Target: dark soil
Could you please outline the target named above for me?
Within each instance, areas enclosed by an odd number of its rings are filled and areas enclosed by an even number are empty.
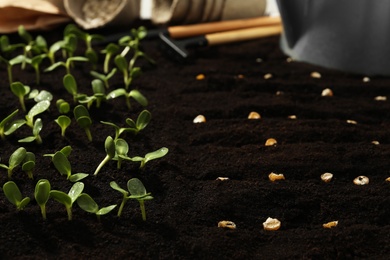
[[[59,115],[54,102],[61,97],[72,103],[72,98],[62,86],[63,68],[42,75],[42,84],[36,87],[34,70],[14,67],[14,79],[32,87],[51,91],[54,96],[50,111],[40,115],[44,125],[41,133],[43,144],[30,143],[22,144],[17,141],[32,134],[26,125],[0,143],[1,162],[5,163],[16,148],[23,146],[37,156],[33,181],[20,168],[16,168],[13,177],[25,196],[30,196],[33,200],[23,211],[19,211],[0,193],[0,255],[3,259],[388,259],[390,252],[390,184],[384,180],[390,176],[390,105],[388,101],[376,101],[375,96],[389,96],[390,78],[372,76],[370,82],[363,82],[363,76],[330,70],[299,62],[289,62],[279,48],[277,36],[253,41],[194,50],[195,61],[187,64],[175,63],[160,51],[156,40],[143,41],[144,51],[157,61],[156,67],[140,62],[144,74],[131,86],[140,90],[149,100],[147,108],[153,116],[150,125],[136,136],[129,134],[124,136],[130,147],[129,156],[143,155],[164,146],[169,148],[168,156],[147,163],[145,170],[139,171],[137,163],[127,162],[118,171],[115,161],[110,161],[96,177],[91,176],[105,155],[104,141],[108,135],[114,136],[113,128],[100,123],[103,119],[124,127],[126,118],[135,118],[143,108],[134,102],[132,110],[127,109],[122,98],[104,103],[102,108],[91,108],[93,142],[88,142],[83,130],[73,121],[63,140],[54,119]],[[74,204],[72,221],[68,221],[64,205],[50,199],[47,206],[47,221],[43,220],[33,194],[38,179],[49,179],[52,188],[68,192],[72,184],[55,169],[46,153],[53,153],[70,144],[73,150],[69,158],[73,173],[83,172],[91,174],[84,182],[86,191],[101,207],[121,203],[122,195],[108,186],[113,179],[124,189],[129,178],[138,177],[155,199],[146,202],[147,221],[142,221],[138,201],[128,201],[121,218],[116,217],[117,209],[98,219]],[[4,118],[20,105],[9,89],[6,71],[2,63],[0,83],[1,87],[0,118]],[[81,93],[90,93],[91,65],[79,64],[73,70]],[[262,224],[268,217],[278,218],[282,224],[278,231],[265,231]],[[50,44],[60,39],[63,32],[59,29],[44,34]],[[217,228],[220,220],[232,220],[238,227],[234,230]],[[353,185],[353,179],[361,175],[369,176],[370,184],[363,186]],[[267,177],[272,172],[285,174],[285,181],[271,182]],[[111,89],[123,86],[119,72],[111,82]],[[331,183],[324,183],[319,176],[326,172],[334,173]],[[263,117],[259,120],[247,120],[250,111],[257,111]],[[201,113],[206,117],[207,123],[194,124],[193,119]],[[334,220],[340,221],[337,227],[326,229],[321,225]],[[324,88],[333,89],[334,96],[322,97],[321,93]],[[267,138],[276,138],[277,145],[269,147],[264,145]],[[6,170],[1,169],[1,186],[8,180]],[[309,75],[316,70],[322,78],[313,78]],[[230,177],[229,181],[217,181],[217,177]],[[196,80],[197,74],[204,74],[206,79]],[[274,75],[269,79],[263,79],[268,72]],[[358,124],[349,124],[346,120],[355,120]],[[17,118],[24,118],[24,113],[20,111]],[[289,115],[296,115],[297,119],[290,119]],[[27,101],[28,110],[33,104]],[[83,53],[83,43],[78,51]]]

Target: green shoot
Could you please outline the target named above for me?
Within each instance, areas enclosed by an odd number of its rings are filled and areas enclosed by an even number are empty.
[[[34,196],[37,203],[40,207],[42,216],[45,221],[46,219],[46,204],[50,196],[50,194],[51,186],[49,181],[45,179],[42,179],[38,181],[35,187]]]
[[[91,84],[92,84],[93,95],[91,96],[84,96],[83,98],[79,98],[79,103],[85,104],[86,102],[88,109],[89,109],[96,100],[96,107],[99,108],[100,108],[101,104],[101,102],[105,100],[106,99],[105,88],[102,81],[98,79],[94,79],[96,80],[93,80]]]
[[[24,46],[24,44],[22,43],[14,44],[10,44],[9,39],[7,35],[2,35],[0,38],[0,49],[2,53],[11,53],[18,48],[23,48]]]
[[[77,122],[82,129],[84,129],[85,132],[89,141],[91,142],[92,140],[92,135],[90,130],[91,124],[92,126],[92,121],[89,114],[88,110],[82,105],[79,105],[74,108],[74,116]]]
[[[39,144],[43,143],[40,135],[40,131],[42,130],[43,126],[42,119],[40,118],[38,118],[34,123],[32,131],[33,135],[22,139],[18,140],[18,142],[33,142],[34,140]]]
[[[59,151],[61,152],[67,157],[69,156],[72,150],[71,145],[70,147],[69,145],[64,147]],[[47,157],[51,157],[53,158],[55,154],[44,154],[43,156]]]
[[[34,117],[39,114],[40,114],[49,109],[50,105],[50,101],[46,100],[44,100],[35,104],[29,111],[25,117],[26,119],[26,125],[27,125],[32,128],[34,128]]]
[[[95,71],[91,71],[90,74],[97,79],[100,79],[104,84],[107,90],[108,88],[109,90],[109,84],[108,80],[114,76],[117,70],[116,68],[113,68],[110,73],[107,74],[107,75],[99,73]]]
[[[9,83],[10,85],[13,81],[12,69],[14,65],[19,64],[25,61],[25,57],[23,55],[19,55],[9,60],[5,59],[4,57],[0,56],[0,62],[4,62],[7,66],[7,70]]]
[[[126,122],[130,127],[135,134],[137,134],[146,127],[149,123],[151,119],[151,113],[147,110],[143,110],[138,116],[136,122],[129,118],[126,119]]]
[[[36,74],[36,84],[39,85],[40,83],[40,65],[45,57],[46,57],[45,54],[41,54],[33,57],[27,61],[34,69]]]
[[[98,166],[95,171],[94,174],[96,176],[104,165],[113,158],[114,158],[115,154],[115,143],[112,137],[110,136],[108,136],[105,141],[105,147],[106,155],[105,157]]]
[[[16,206],[17,210],[23,210],[27,205],[30,201],[30,198],[28,197],[23,198],[20,190],[16,184],[16,183],[12,181],[7,181],[3,186],[3,191],[6,197],[12,204]]]
[[[151,153],[148,153],[143,157],[138,156],[134,157],[131,158],[126,156],[120,155],[118,156],[121,157],[123,159],[132,161],[136,162],[140,162],[140,167],[138,168],[142,169],[145,167],[146,163],[152,160],[160,158],[165,156],[168,152],[169,151],[168,148],[164,147],[161,148]]]
[[[122,88],[116,89],[107,94],[106,97],[107,100],[116,98],[120,96],[124,96],[126,101],[126,105],[130,111],[131,107],[130,98],[132,98],[137,101],[137,102],[143,106],[147,106],[148,102],[145,96],[141,94],[142,93],[137,90],[132,90],[129,92],[126,91],[128,90]]]
[[[153,199],[153,198],[150,194],[152,193],[147,193],[145,188],[142,182],[137,178],[133,178],[128,181],[127,186],[129,191],[131,195],[128,197],[131,199],[135,199],[139,202],[143,220],[146,221],[146,213],[144,203],[144,201]]]
[[[111,188],[118,191],[122,193],[123,195],[122,201],[118,210],[117,216],[120,217],[121,217],[123,209],[125,205],[129,198],[129,192],[121,188],[115,181],[111,181],[110,184]]]
[[[115,64],[119,70],[120,71],[121,71],[123,75],[123,79],[125,86],[126,90],[127,90],[131,82],[131,79],[129,78],[128,65],[127,61],[125,57],[120,55],[117,55],[114,60]]]
[[[68,221],[72,220],[72,208],[73,204],[77,199],[82,192],[84,188],[84,183],[80,182],[75,182],[67,194],[61,191],[55,190],[51,190],[50,193],[50,197],[51,197],[55,200],[63,204],[66,208],[66,209],[68,216]]]
[[[27,152],[25,148],[24,147],[20,147],[14,151],[11,155],[9,159],[8,165],[2,164],[0,164],[0,167],[8,170],[8,179],[11,179],[12,177],[13,172],[14,168],[21,164],[23,161],[25,157]]]
[[[22,166],[22,170],[27,173],[28,177],[28,178],[33,179],[33,171],[35,167],[35,154],[31,152],[26,152],[25,158],[24,158]]]
[[[72,174],[71,167],[70,163],[66,155],[64,154],[60,151],[57,151],[52,158],[52,161],[55,167],[60,173],[61,174],[67,177],[67,179],[71,181],[72,182],[76,182],[85,178],[89,175],[85,173],[80,173]]]
[[[9,115],[0,122],[0,136],[2,140],[4,140],[6,135],[10,135],[11,134],[27,122],[23,119],[20,119],[12,121],[13,117],[17,114],[19,110],[17,109]]]
[[[25,101],[25,97],[30,91],[30,87],[25,85],[20,82],[12,82],[10,86],[12,93],[18,97],[20,105],[21,105],[23,111],[25,112],[26,110]]]
[[[124,139],[120,138],[119,138],[115,140],[115,156],[111,159],[113,160],[117,160],[117,168],[120,169],[121,167],[122,159],[123,161],[122,157],[127,157],[127,155],[129,148],[128,144]]]
[[[71,119],[67,116],[65,115],[61,115],[54,121],[60,126],[61,130],[61,136],[64,137],[65,137],[66,130],[71,123]]]
[[[98,204],[94,201],[91,196],[85,193],[82,193],[77,199],[77,203],[81,209],[82,209],[87,212],[95,214],[97,216],[98,220],[100,220],[100,216],[103,215],[107,214],[113,210],[117,205],[112,205],[105,207],[99,209],[99,208]]]
[[[52,71],[59,67],[65,67],[66,71],[67,74],[71,74],[71,65],[72,65],[74,61],[82,62],[86,62],[89,61],[88,58],[80,56],[73,56],[75,57],[71,57],[67,58],[65,62],[61,61],[55,63],[50,66],[43,71],[47,72]]]
[[[119,52],[119,47],[118,45],[113,43],[109,43],[104,50],[101,51],[102,54],[105,54],[104,65],[103,69],[104,68],[103,72],[107,74],[109,70],[109,66],[112,56]]]
[[[30,99],[34,99],[34,101],[38,103],[42,101],[46,100],[50,102],[53,98],[53,95],[49,92],[45,90],[39,91],[36,89],[34,89],[29,93],[28,98]]]
[[[62,99],[58,99],[56,102],[56,104],[58,111],[62,114],[66,114],[70,111],[70,107],[69,103]]]
[[[63,78],[63,84],[65,88],[68,92],[70,94],[73,96],[73,101],[76,102],[77,100],[78,94],[78,90],[77,83],[73,75],[69,74],[66,74]]]

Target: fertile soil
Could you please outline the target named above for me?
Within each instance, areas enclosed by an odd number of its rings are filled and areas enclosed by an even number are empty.
[[[192,50],[194,61],[185,64],[176,62],[159,50],[159,40],[143,40],[144,51],[157,62],[156,67],[140,60],[143,74],[130,85],[144,94],[150,102],[146,108],[152,113],[152,122],[136,136],[129,133],[122,136],[129,144],[129,157],[143,155],[162,147],[170,148],[166,157],[148,162],[142,171],[135,162],[124,162],[121,169],[117,169],[115,160],[106,164],[97,176],[91,176],[105,155],[104,142],[107,136],[114,136],[114,129],[99,122],[108,121],[124,127],[126,117],[135,119],[143,108],[132,99],[132,110],[128,110],[122,97],[104,102],[101,108],[91,107],[93,141],[89,143],[84,132],[69,113],[73,121],[62,139],[59,126],[53,121],[60,115],[54,102],[61,97],[74,106],[71,95],[63,88],[62,79],[66,71],[62,68],[42,74],[42,84],[36,86],[34,70],[14,67],[14,80],[38,89],[50,91],[54,96],[50,110],[38,116],[43,119],[42,144],[17,142],[31,133],[31,128],[23,126],[0,143],[1,162],[6,164],[12,152],[21,146],[37,155],[33,181],[18,166],[12,177],[24,195],[33,198],[24,210],[18,211],[0,192],[0,258],[5,259],[387,259],[390,253],[390,183],[384,180],[390,176],[390,103],[385,100],[379,101],[376,97],[389,95],[390,78],[372,76],[368,82],[363,81],[364,76],[335,71],[299,62],[290,62],[279,49],[278,36],[240,43]],[[142,220],[137,200],[128,200],[121,217],[117,217],[117,208],[98,220],[95,215],[84,211],[75,203],[73,209],[73,220],[68,221],[64,206],[51,198],[47,204],[47,220],[43,220],[39,207],[34,199],[34,186],[39,179],[49,179],[52,189],[68,192],[72,183],[59,173],[45,154],[56,152],[68,144],[73,149],[69,157],[73,173],[85,172],[91,175],[82,181],[85,185],[84,191],[102,207],[121,203],[122,194],[112,189],[108,183],[115,181],[124,189],[129,178],[139,178],[155,199],[145,202],[147,221]],[[9,89],[5,65],[1,64],[1,86],[0,119],[4,118],[21,105]],[[77,63],[72,69],[81,92],[91,94],[91,64]],[[263,230],[263,222],[269,217],[280,219],[281,227],[276,231]],[[43,34],[50,44],[62,38],[62,28]],[[123,87],[122,76],[118,72],[110,82],[112,89]],[[238,226],[233,230],[218,227],[218,221],[231,220]],[[369,185],[357,186],[352,181],[362,174],[370,179]],[[267,176],[272,172],[284,174],[285,180],[271,182]],[[334,173],[334,177],[328,184],[319,178],[326,172]],[[199,113],[206,117],[207,122],[194,124],[193,120]],[[261,119],[251,120],[247,118],[251,111],[259,112]],[[1,186],[8,181],[6,169],[1,169]],[[338,220],[337,227],[326,229],[322,224]],[[333,90],[334,96],[321,96],[325,87]],[[267,138],[276,138],[277,145],[265,146]],[[84,45],[80,42],[77,54],[83,54]],[[320,72],[321,78],[310,77],[312,72]],[[35,102],[27,100],[27,111]],[[226,181],[215,180],[219,177],[229,177]],[[23,118],[24,114],[20,109],[17,118]],[[197,79],[198,74],[204,74],[204,80]],[[18,37],[14,35],[10,38],[15,43]],[[103,56],[97,69],[101,71]]]

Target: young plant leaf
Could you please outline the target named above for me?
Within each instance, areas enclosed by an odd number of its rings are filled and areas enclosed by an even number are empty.
[[[50,194],[51,186],[49,181],[45,179],[42,179],[38,181],[35,187],[35,189],[34,196],[37,203],[40,207],[41,208],[41,212],[43,219],[46,219],[46,204],[50,196]]]
[[[25,97],[30,91],[30,87],[28,86],[26,86],[20,82],[12,82],[10,86],[12,93],[18,97],[20,105],[21,105],[23,111],[26,111],[25,101]]]
[[[13,172],[14,168],[23,162],[27,152],[25,148],[24,147],[20,147],[14,151],[11,155],[9,159],[9,163],[8,166],[4,164],[0,164],[0,167],[8,170],[8,178],[11,179]]]
[[[30,202],[30,198],[28,197],[23,198],[22,194],[16,183],[12,181],[7,181],[3,186],[3,191],[5,195],[9,202],[10,202],[14,205],[15,205],[18,210],[23,210],[28,203]]]
[[[127,186],[129,191],[131,195],[128,198],[135,199],[139,202],[141,210],[143,220],[146,221],[146,213],[144,203],[145,200],[150,200],[154,198],[150,195],[151,193],[146,193],[146,189],[141,181],[137,178],[133,178],[128,181]]]
[[[58,99],[56,102],[56,104],[58,111],[62,114],[66,114],[70,111],[70,107],[69,103],[62,99]]]
[[[22,170],[27,173],[28,177],[28,178],[33,179],[33,171],[35,167],[35,154],[31,152],[26,152],[25,158],[24,158],[22,166]]]
[[[42,113],[47,110],[50,106],[50,101],[46,100],[43,100],[36,104],[31,108],[26,116],[26,124],[32,128],[34,127],[34,117],[39,114]]]
[[[63,204],[66,208],[66,209],[68,216],[68,220],[72,220],[72,208],[73,204],[77,199],[78,197],[82,192],[84,188],[84,183],[80,182],[75,182],[67,194],[61,191],[55,190],[51,190],[50,193],[50,197]]]
[[[112,137],[108,135],[105,141],[105,147],[106,155],[104,159],[101,162],[96,169],[94,173],[94,175],[97,175],[103,166],[109,161],[113,158],[114,158],[116,150],[115,149],[115,143]]]
[[[76,120],[80,127],[84,129],[86,134],[89,141],[92,141],[92,136],[90,130],[90,126],[92,125],[92,121],[89,114],[88,110],[82,105],[79,105],[74,108],[74,116]]]
[[[71,119],[67,116],[65,115],[61,115],[54,121],[60,126],[61,130],[61,136],[64,137],[65,137],[65,134],[66,130],[71,123]]]

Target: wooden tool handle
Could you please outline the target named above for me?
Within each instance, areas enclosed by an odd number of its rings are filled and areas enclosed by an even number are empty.
[[[241,41],[250,40],[280,34],[282,30],[282,25],[275,25],[273,26],[268,26],[253,28],[244,29],[215,33],[204,35],[208,42],[208,45],[216,45],[229,43]]]
[[[281,25],[281,17],[274,17],[264,16],[260,17],[247,19],[231,20],[216,22],[205,23],[189,25],[177,26],[173,26],[168,28],[169,35],[173,38],[180,38],[189,37],[208,34],[218,32],[233,30],[248,28],[265,26],[276,25]]]

